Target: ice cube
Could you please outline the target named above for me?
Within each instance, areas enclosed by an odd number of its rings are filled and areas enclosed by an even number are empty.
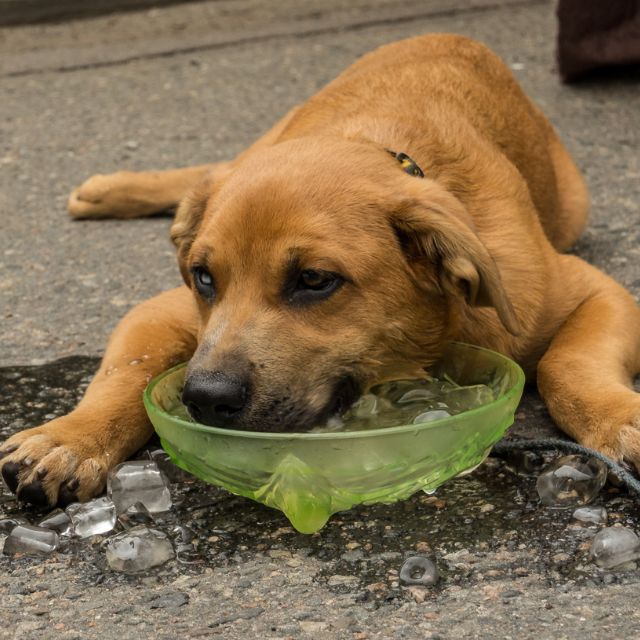
[[[597,533],[593,540],[590,552],[597,565],[603,568],[612,568],[640,558],[640,539],[633,530],[625,527],[606,527]]]
[[[165,474],[165,475],[171,483],[175,483],[188,481],[192,481],[195,479],[193,475],[174,464],[169,455],[162,449],[148,449],[146,452],[149,459],[156,463],[161,472]]]
[[[428,402],[434,398],[435,394],[432,389],[424,388],[419,388],[417,389],[413,389],[403,394],[397,401],[398,404],[403,404]]]
[[[169,510],[172,504],[167,478],[160,470],[157,464],[152,461],[138,460],[120,464],[109,472],[107,484],[107,493],[116,506],[117,513],[123,513],[132,505],[137,502],[141,502],[151,513],[157,513]]]
[[[570,455],[557,458],[539,476],[536,485],[536,489],[543,504],[560,508],[587,504],[595,498],[606,482],[607,474],[607,466],[599,460],[585,455]]]
[[[486,385],[479,384],[469,386],[452,388],[446,391],[443,399],[451,413],[459,413],[473,409],[489,403],[495,399],[495,395],[491,388]]]
[[[29,521],[25,518],[21,516],[14,516],[0,519],[0,534],[8,534],[18,525],[28,525]]]
[[[71,533],[71,520],[68,514],[63,509],[55,509],[42,519],[39,523],[40,527],[55,531],[60,535],[67,535]]]
[[[66,511],[71,520],[73,534],[81,538],[83,538],[108,532],[114,528],[116,521],[116,509],[114,504],[109,498],[101,497],[85,503],[74,503],[67,506]]]
[[[166,534],[157,530],[139,526],[109,538],[106,545],[106,556],[109,566],[116,571],[132,574],[141,572],[162,564],[174,558],[175,554],[170,541]]]
[[[36,526],[19,524],[13,528],[11,532],[5,541],[3,551],[4,555],[12,555],[18,553],[22,553],[27,555],[42,556],[51,554],[59,545],[59,537],[56,531]]]
[[[413,556],[406,559],[401,568],[399,576],[401,583],[405,585],[412,585],[433,586],[439,581],[439,575],[437,567],[431,559],[423,556]]]
[[[608,514],[606,509],[601,506],[587,506],[576,509],[573,513],[573,518],[581,522],[598,524],[601,523],[606,523]]]
[[[147,508],[141,502],[137,502],[126,509],[126,511],[118,516],[118,520],[126,530],[141,525],[152,525],[154,522],[153,518]]]
[[[452,416],[449,412],[439,409],[437,410],[432,410],[423,412],[416,416],[413,420],[413,424],[420,424],[446,418]]]
[[[369,417],[375,415],[377,412],[378,399],[373,393],[367,393],[362,396],[350,407],[349,411],[350,415],[358,418],[365,417]]]

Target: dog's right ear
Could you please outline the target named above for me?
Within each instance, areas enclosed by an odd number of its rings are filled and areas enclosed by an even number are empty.
[[[192,245],[202,224],[211,191],[211,181],[203,180],[182,199],[178,207],[170,232],[171,240],[176,248],[179,267],[185,283],[189,286],[191,281],[187,265],[187,258]]]

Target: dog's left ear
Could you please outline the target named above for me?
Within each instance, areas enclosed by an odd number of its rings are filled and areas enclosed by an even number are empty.
[[[420,181],[420,185],[413,186],[413,196],[403,199],[399,206],[391,213],[391,224],[410,263],[425,260],[436,267],[441,288],[447,294],[463,298],[470,306],[489,306],[494,307],[504,327],[513,335],[519,335],[520,325],[503,286],[496,263],[476,234],[470,216],[460,201],[447,191],[433,182]]]

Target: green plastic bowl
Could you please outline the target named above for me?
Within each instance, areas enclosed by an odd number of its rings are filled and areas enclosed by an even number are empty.
[[[178,466],[206,481],[284,512],[294,527],[301,533],[314,533],[323,527],[332,514],[358,504],[389,503],[404,499],[420,490],[432,492],[445,481],[478,466],[511,424],[524,387],[524,374],[517,364],[500,354],[470,345],[455,343],[449,347],[442,361],[432,371],[436,377],[448,376],[460,385],[487,384],[493,389],[496,399],[488,404],[454,416],[418,425],[397,426],[374,430],[331,433],[261,433],[211,427],[181,419],[177,414],[184,413],[181,396],[186,365],[179,365],[154,378],[144,393],[145,407],[165,449]]]

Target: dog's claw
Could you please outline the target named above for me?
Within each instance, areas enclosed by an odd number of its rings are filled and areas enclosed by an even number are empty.
[[[14,444],[7,447],[1,450],[0,451],[0,458],[2,458],[17,450],[19,445],[18,444]]]
[[[15,462],[7,462],[2,468],[2,475],[5,482],[11,492],[15,493],[19,483],[19,479],[20,465]]]

